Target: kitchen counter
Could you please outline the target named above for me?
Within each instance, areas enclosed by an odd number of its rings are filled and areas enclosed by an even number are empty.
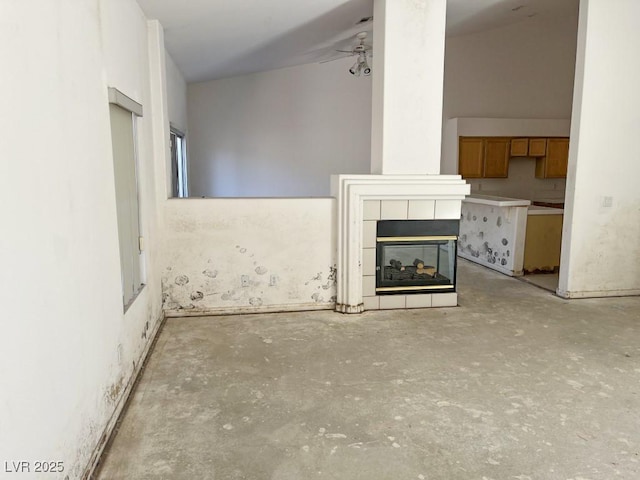
[[[528,208],[528,215],[562,215],[564,211],[563,209],[534,205],[530,205]]]
[[[481,204],[499,207],[506,207],[527,206],[531,205],[531,201],[522,199],[517,199],[513,198],[488,195],[473,194],[465,198],[464,202],[472,203]]]

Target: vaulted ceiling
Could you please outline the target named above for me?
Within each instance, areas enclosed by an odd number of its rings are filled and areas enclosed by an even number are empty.
[[[335,50],[348,48],[355,43],[354,35],[361,31],[371,31],[372,22],[359,23],[373,14],[373,0],[187,0],[137,0],[148,18],[158,19],[165,29],[165,46],[188,82],[198,82],[330,59],[336,55]],[[463,35],[528,20],[539,15],[567,15],[577,10],[579,0],[447,0],[447,35]]]

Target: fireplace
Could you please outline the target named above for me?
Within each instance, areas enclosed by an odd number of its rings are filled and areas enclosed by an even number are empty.
[[[455,292],[456,256],[456,247],[459,229],[459,220],[382,220],[377,222],[376,251],[376,295],[386,295]]]
[[[457,175],[336,175],[332,176],[332,194],[337,199],[336,214],[338,224],[337,253],[337,293],[336,310],[345,313],[359,313],[369,310],[444,307],[455,307],[457,303],[456,280],[456,242],[461,212],[461,203],[470,190],[469,185]],[[385,265],[391,266],[391,259],[401,263],[393,262],[401,273],[414,272],[417,277],[408,279],[387,270],[392,278],[385,278]],[[392,226],[390,231],[386,232],[387,225]]]

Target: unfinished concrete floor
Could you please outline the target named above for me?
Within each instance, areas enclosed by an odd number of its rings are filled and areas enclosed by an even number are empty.
[[[275,479],[279,480],[322,479],[496,479],[640,479],[640,297],[564,301],[536,287],[461,260],[459,267],[459,308],[369,312],[361,315],[343,315],[327,311],[298,313],[168,319],[104,463],[99,479]]]

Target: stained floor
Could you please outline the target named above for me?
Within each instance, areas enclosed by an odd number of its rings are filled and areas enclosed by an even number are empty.
[[[327,311],[296,313],[168,319],[114,441],[104,459],[99,479],[267,479],[282,480],[319,479],[518,480],[541,479],[603,480],[640,478],[640,297],[564,301],[536,287],[462,260],[459,265],[459,308],[367,312],[361,315],[343,315]]]

